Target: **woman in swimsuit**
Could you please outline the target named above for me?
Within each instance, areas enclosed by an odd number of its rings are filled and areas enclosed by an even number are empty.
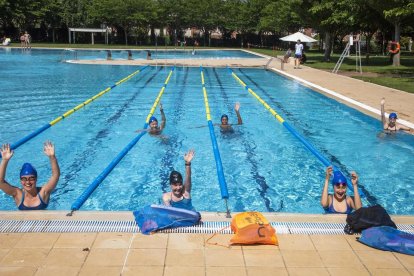
[[[194,210],[191,200],[191,185],[192,187],[191,178],[191,162],[194,156],[195,152],[192,148],[184,156],[185,165],[186,171],[186,175],[185,180],[183,186],[183,177],[179,172],[175,171],[171,172],[169,181],[170,181],[171,192],[164,193],[162,198],[164,205],[179,208],[190,210]]]
[[[383,126],[384,131],[388,133],[394,133],[398,131],[398,130],[402,130],[408,133],[414,132],[410,129],[410,128],[397,123],[398,118],[397,114],[393,112],[389,114],[389,117],[388,124],[385,117],[385,107],[384,109],[385,102],[385,98],[382,98],[381,103],[381,118]]]
[[[351,172],[351,179],[354,191],[354,198],[346,195],[347,189],[347,181],[343,174],[339,171],[334,172],[332,166],[327,167],[325,181],[323,190],[321,198],[321,204],[327,213],[332,213],[347,214],[351,213],[353,209],[357,210],[362,207],[362,204],[358,190],[358,176],[355,172]],[[333,177],[332,182],[334,193],[334,195],[328,194],[328,188],[329,180],[332,174],[333,173]]]
[[[5,176],[8,163],[13,155],[13,152],[10,148],[9,144],[3,144],[0,151],[2,156],[0,167],[0,189],[4,191],[7,194],[13,197],[19,210],[42,210],[47,208],[49,201],[51,192],[54,190],[58,182],[60,175],[60,170],[55,154],[54,145],[49,141],[44,142],[44,152],[47,157],[48,155],[51,165],[52,171],[52,175],[46,184],[41,187],[37,187],[37,170],[29,163],[23,164],[20,174],[20,178],[22,189],[16,187],[11,185],[5,180]]]

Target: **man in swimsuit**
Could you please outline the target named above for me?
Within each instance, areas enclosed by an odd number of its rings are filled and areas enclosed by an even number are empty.
[[[321,198],[321,204],[327,213],[332,213],[347,214],[351,213],[353,209],[357,210],[362,207],[362,203],[360,197],[358,189],[358,176],[355,172],[351,172],[351,181],[353,186],[354,192],[354,198],[346,195],[347,189],[347,181],[344,175],[339,171],[333,172],[332,166],[328,166],[326,170],[326,174],[325,181]],[[333,173],[332,183],[334,192],[333,195],[328,194],[328,186],[330,178]]]
[[[413,132],[411,129],[396,122],[398,118],[396,113],[393,112],[389,114],[389,119],[388,124],[385,118],[385,107],[384,109],[385,102],[385,98],[382,98],[381,103],[381,118],[383,126],[383,129],[387,132],[397,132],[398,130],[402,130],[408,133],[412,133]]]
[[[234,131],[231,124],[228,123],[228,115],[224,114],[221,117],[221,121],[220,128],[221,132],[225,133],[228,132],[232,132]],[[240,107],[240,103],[238,102],[236,102],[235,106],[235,110],[238,120],[238,125],[242,125],[242,119],[239,111]]]
[[[54,145],[49,141],[44,142],[44,154],[49,157],[52,170],[52,175],[46,184],[41,187],[37,187],[37,170],[29,163],[23,164],[20,174],[22,189],[16,187],[9,184],[5,179],[5,175],[8,163],[13,155],[13,152],[10,148],[9,144],[3,144],[0,151],[2,156],[0,167],[0,189],[4,191],[7,194],[13,197],[19,210],[39,210],[46,209],[50,199],[50,195],[57,185],[60,175],[60,169],[55,154]]]
[[[185,165],[186,171],[186,175],[185,180],[183,186],[183,178],[181,174],[176,171],[172,171],[169,178],[171,191],[163,194],[162,198],[164,205],[179,208],[190,210],[195,210],[192,205],[191,198],[191,189],[192,185],[191,180],[191,162],[194,156],[195,152],[192,148],[184,156]]]

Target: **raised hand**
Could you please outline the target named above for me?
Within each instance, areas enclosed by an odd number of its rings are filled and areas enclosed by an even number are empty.
[[[329,179],[333,172],[333,168],[332,166],[328,166],[326,169],[326,179],[330,180]]]
[[[234,107],[236,111],[239,111],[240,107],[240,103],[238,102],[236,102],[235,105],[235,107]]]
[[[190,149],[186,154],[185,152],[184,159],[186,163],[190,163],[193,158],[195,154],[195,153],[194,149]]]
[[[55,155],[55,151],[54,146],[51,141],[47,140],[44,144],[44,152],[46,156],[50,157]]]
[[[358,182],[358,178],[359,180],[357,173],[354,171],[352,171],[351,174],[351,181],[353,185],[353,186],[357,186]]]
[[[14,151],[10,149],[10,144],[3,144],[0,151],[1,153],[2,159],[7,160],[9,160],[13,155]]]

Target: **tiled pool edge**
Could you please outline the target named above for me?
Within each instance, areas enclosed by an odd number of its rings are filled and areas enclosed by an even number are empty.
[[[136,233],[141,232],[135,221],[127,221],[123,220],[119,221],[77,220],[0,220],[0,233],[79,233],[112,232],[119,232]],[[271,222],[271,224],[278,234],[294,234],[317,235],[345,235],[344,231],[345,223],[320,223],[298,222]],[[226,221],[221,222],[217,221],[205,221],[193,226],[161,230],[160,233],[177,233],[200,234],[211,234],[219,232],[223,234],[231,234],[230,222]],[[414,234],[414,224],[398,224],[398,229]]]
[[[116,212],[100,211],[78,211],[72,216],[65,216],[69,212],[63,211],[36,211],[28,212],[0,211],[0,233],[58,233],[79,232],[83,233],[98,232],[119,232],[138,233],[139,229],[135,222],[133,215],[131,211]],[[345,235],[344,230],[346,215],[301,214],[279,213],[262,213],[267,218],[278,234],[297,234],[320,235]],[[163,230],[162,233],[214,233],[219,232],[225,234],[231,234],[230,225],[231,218],[226,218],[224,213],[202,212],[203,223],[195,226]],[[392,218],[400,230],[414,234],[414,216],[392,216]]]

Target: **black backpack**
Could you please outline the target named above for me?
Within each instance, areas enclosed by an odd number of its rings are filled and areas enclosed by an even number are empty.
[[[380,226],[389,226],[395,228],[397,228],[396,224],[392,221],[389,215],[383,207],[379,205],[374,205],[376,206],[363,207],[348,215],[346,221],[347,223],[343,231],[348,234],[359,233],[363,230],[371,227]]]

